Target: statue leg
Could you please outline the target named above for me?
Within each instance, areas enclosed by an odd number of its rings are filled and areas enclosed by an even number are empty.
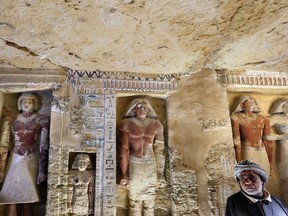
[[[21,208],[21,216],[32,216],[34,215],[33,212],[32,204],[30,203],[26,203],[28,204],[20,204],[22,205]]]
[[[129,203],[129,216],[141,216],[142,214],[142,202],[139,200],[131,200],[130,198]]]
[[[144,216],[154,216],[154,199],[152,200],[146,200],[143,202],[143,206]]]
[[[17,208],[16,204],[8,204],[10,205],[6,205],[6,212],[5,216],[17,216]]]

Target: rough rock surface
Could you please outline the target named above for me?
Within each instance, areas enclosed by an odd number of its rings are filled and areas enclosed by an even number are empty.
[[[51,69],[66,68],[84,70],[123,71],[147,73],[184,73],[198,70],[202,68],[252,69],[256,70],[287,71],[288,54],[288,4],[287,0],[231,0],[183,0],[179,1],[169,0],[150,1],[146,0],[65,0],[61,1],[41,0],[21,0],[11,1],[1,0],[0,29],[0,67],[25,68],[47,68]]]

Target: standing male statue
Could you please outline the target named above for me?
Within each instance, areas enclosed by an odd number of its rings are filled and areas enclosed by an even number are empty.
[[[236,100],[236,106],[231,116],[231,120],[233,136],[234,145],[237,163],[243,160],[252,160],[262,165],[268,174],[272,168],[273,170],[273,142],[266,139],[269,134],[270,136],[270,123],[268,118],[263,116],[259,114],[260,110],[255,99],[250,96],[246,95],[240,95]]]
[[[142,216],[142,210],[145,216],[154,216],[154,210],[155,190],[157,186],[157,180],[159,187],[164,187],[166,184],[163,173],[165,164],[163,126],[157,118],[157,116],[147,99],[142,98],[133,99],[124,119],[117,125],[118,157],[118,162],[120,169],[120,185],[127,187],[129,191],[128,195],[129,199],[129,216]]]
[[[270,121],[270,124],[273,129],[274,133],[269,136],[270,139],[275,141],[276,145],[276,153],[278,157],[275,159],[279,176],[280,182],[279,187],[280,185],[281,194],[282,198],[287,205],[288,203],[288,98],[278,98],[273,104],[270,110],[271,117],[269,117]]]
[[[88,154],[84,153],[80,153],[76,155],[75,160],[72,166],[72,169],[69,173],[69,180],[72,187],[69,196],[70,200],[69,201],[69,210],[71,214],[68,215],[83,216],[94,215],[94,198],[95,192],[94,194],[95,186],[94,180],[95,172],[89,169],[92,167],[90,159]]]
[[[6,215],[12,216],[19,215],[32,216],[33,214],[31,204],[40,201],[39,193],[37,185],[46,180],[46,169],[48,161],[49,128],[49,120],[48,116],[42,115],[36,112],[39,108],[39,102],[36,95],[28,93],[23,93],[18,100],[18,108],[21,112],[11,124],[4,123],[5,128],[2,128],[2,132],[6,135],[1,137],[1,145],[6,146],[12,141],[13,144],[11,148],[9,161],[6,168],[7,172],[0,194],[0,204],[12,204],[7,206],[7,210]],[[21,209],[16,209],[16,204],[20,204]],[[11,131],[11,136],[9,135]],[[12,138],[10,142],[10,137]]]

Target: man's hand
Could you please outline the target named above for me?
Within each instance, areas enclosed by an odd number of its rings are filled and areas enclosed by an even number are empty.
[[[47,179],[47,177],[45,173],[41,172],[39,172],[37,178],[37,184],[41,184],[39,183],[46,181]]]
[[[159,177],[158,178],[158,187],[162,188],[166,186],[167,184],[167,183],[163,175]]]
[[[129,180],[125,179],[122,179],[120,182],[121,187],[122,186],[127,187],[129,186]]]

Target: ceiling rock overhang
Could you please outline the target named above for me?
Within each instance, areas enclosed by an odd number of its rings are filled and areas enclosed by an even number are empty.
[[[104,71],[124,71],[136,73],[183,74],[198,71],[202,68],[237,70],[259,70],[287,72],[288,54],[288,4],[287,0],[269,1],[253,1],[237,0],[231,1],[215,0],[211,1],[195,0],[185,0],[181,1],[163,0],[154,1],[142,0],[113,0],[109,1],[99,0],[65,0],[61,1],[39,0],[7,1],[1,0],[2,13],[0,15],[0,67],[5,67],[13,69],[37,69],[60,70],[65,74],[67,70]]]

